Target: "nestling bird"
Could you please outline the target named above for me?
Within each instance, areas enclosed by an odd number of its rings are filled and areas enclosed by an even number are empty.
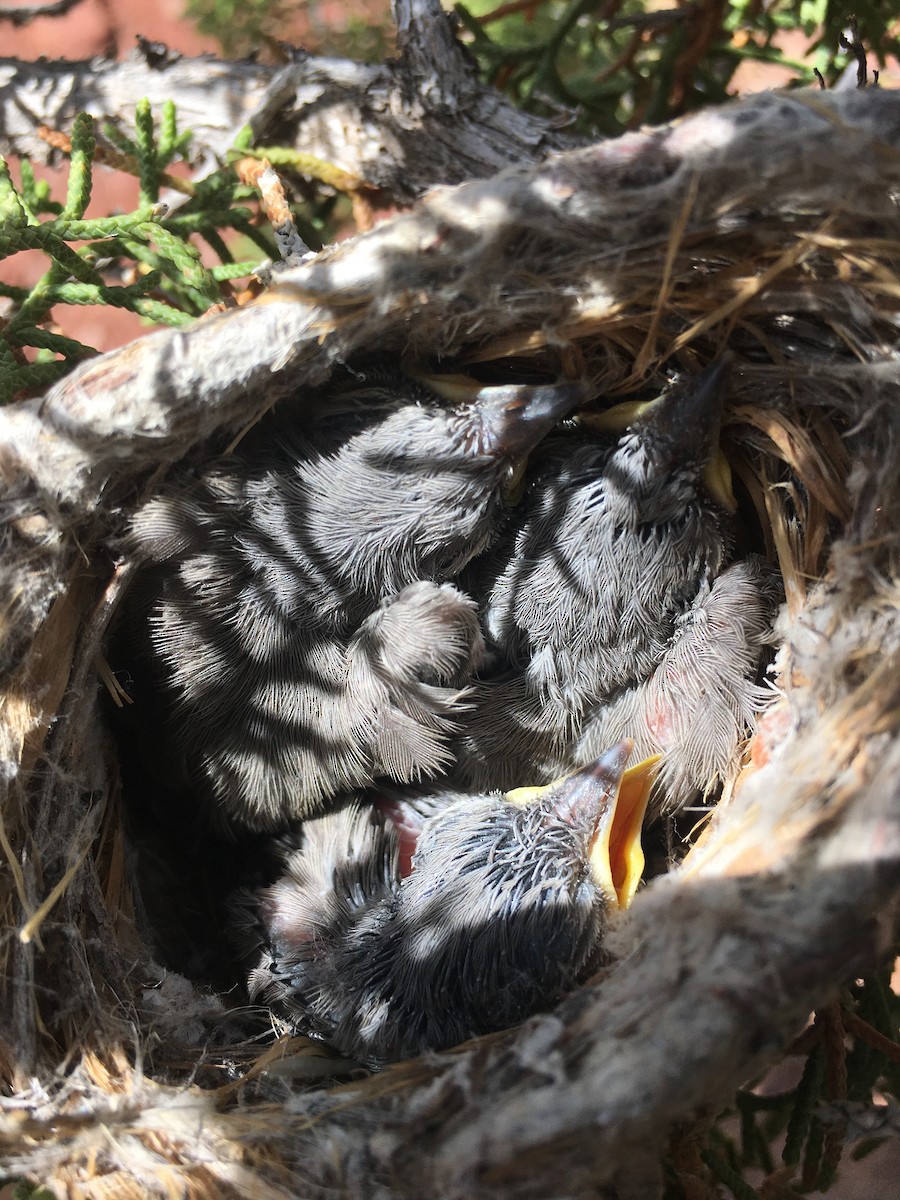
[[[298,613],[320,626],[351,628],[381,600],[422,579],[449,581],[493,540],[503,516],[508,488],[531,451],[559,419],[587,397],[583,382],[481,387],[473,380],[453,391],[456,403],[443,403],[433,389],[396,371],[379,370],[372,379],[353,380],[301,404],[294,403],[269,414],[227,458],[147,503],[134,519],[134,537],[147,558],[170,565],[205,553],[214,561],[237,539],[229,565],[257,586],[255,594],[290,617]],[[235,603],[231,593],[222,602]]]
[[[666,394],[620,436],[570,432],[546,443],[539,471],[509,533],[496,548],[497,569],[484,609],[488,639],[510,666],[521,671],[564,729],[580,721],[588,707],[620,687],[646,678],[660,660],[678,619],[695,595],[702,580],[715,576],[725,562],[730,540],[727,516],[701,486],[701,474],[718,444],[724,368],[720,362],[688,388]]]
[[[709,469],[717,454],[726,361],[721,360],[697,378],[641,410],[629,405],[625,432],[572,432],[548,438],[535,479],[507,535],[472,570],[471,590],[486,590],[485,625],[493,670],[474,685],[457,752],[457,777],[469,786],[507,786],[526,770],[543,779],[591,760],[600,747],[621,736],[635,737],[640,752],[665,752],[660,782],[672,790],[667,802],[674,807],[721,775],[760,696],[753,683],[772,603],[763,599],[762,571],[756,567],[734,568],[717,582],[731,549],[730,495]]]
[[[644,865],[639,838],[653,764],[624,771],[632,747],[626,740],[605,753],[594,765],[549,786],[502,794],[432,795],[406,877],[401,866],[418,809],[394,796],[378,807],[355,803],[304,826],[305,845],[288,856],[284,876],[258,899],[255,918],[264,938],[261,955],[249,978],[250,992],[302,1031],[371,1066],[450,1046],[475,1035],[508,1027],[551,1005],[601,962],[603,931],[610,911],[629,904]]]
[[[505,491],[534,445],[585,393],[581,383],[480,389],[473,384],[463,402],[445,404],[425,386],[395,373],[327,396],[306,410],[279,415],[256,430],[235,454],[147,504],[134,521],[134,540],[148,560],[129,619],[138,639],[144,638],[164,716],[151,755],[169,777],[213,797],[227,819],[249,829],[274,829],[327,808],[331,797],[383,775],[399,780],[419,779],[445,765],[461,688],[481,656],[481,637],[473,602],[447,582],[492,540],[503,513]]]

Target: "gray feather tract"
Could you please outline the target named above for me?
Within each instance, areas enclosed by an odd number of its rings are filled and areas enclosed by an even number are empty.
[[[149,502],[134,520],[133,539],[147,560],[128,618],[134,643],[143,645],[158,692],[161,718],[152,755],[173,782],[193,787],[213,799],[228,821],[250,829],[273,829],[326,808],[331,797],[379,776],[411,781],[439,770],[452,760],[447,746],[465,702],[464,685],[480,661],[482,642],[474,603],[449,582],[494,539],[510,484],[522,459],[559,418],[585,396],[582,384],[474,389],[462,403],[441,403],[430,390],[396,373],[384,379],[360,381],[266,420],[230,456]]]
[[[587,762],[604,746],[622,736],[634,737],[640,753],[664,753],[658,790],[672,808],[720,780],[763,694],[752,684],[774,608],[766,571],[758,562],[726,568],[732,545],[731,517],[704,484],[704,471],[717,449],[725,365],[721,362],[658,401],[620,433],[567,432],[548,439],[529,490],[508,531],[493,550],[473,567],[468,587],[484,598],[484,621],[495,674],[477,681],[456,749],[456,777],[469,786],[509,786],[529,768],[537,782]]]
[[[692,391],[670,394],[645,418],[629,426],[621,436],[599,436],[580,430],[547,442],[540,469],[510,533],[495,553],[500,567],[488,588],[485,608],[488,639],[514,669],[520,670],[561,727],[576,728],[590,705],[621,687],[645,678],[660,660],[678,618],[691,601],[701,581],[718,573],[728,554],[730,535],[726,515],[709,499],[699,480],[717,441],[721,397],[717,379],[698,388],[703,404]]]
[[[611,898],[593,878],[588,858],[600,822],[612,820],[616,794],[630,746],[623,742],[580,775],[561,780],[522,804],[499,794],[434,793],[422,807],[394,800],[388,808],[357,803],[304,825],[304,845],[289,855],[281,879],[251,904],[263,944],[250,975],[250,996],[266,1003],[304,1033],[328,1042],[344,1055],[372,1065],[454,1045],[474,1035],[508,1027],[553,1004],[597,964]],[[402,822],[420,824],[409,875],[401,870],[403,836],[394,820],[398,806],[406,810]]]
[[[638,758],[662,753],[655,803],[670,811],[682,806],[698,791],[708,792],[734,769],[736,747],[772,694],[754,683],[762,652],[771,640],[772,617],[781,595],[772,571],[762,559],[752,557],[729,566],[713,583],[704,580],[689,609],[681,615],[660,663],[645,682],[618,691],[607,705],[599,706],[584,725],[574,749],[566,756],[568,764],[589,763],[603,747],[626,735],[633,739]]]

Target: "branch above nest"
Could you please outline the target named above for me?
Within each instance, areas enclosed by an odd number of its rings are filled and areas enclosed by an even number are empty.
[[[35,131],[41,125],[67,132],[81,110],[134,136],[121,114],[133,114],[139,101],[147,97],[157,118],[164,102],[175,102],[181,128],[192,130],[191,155],[195,162],[223,163],[243,126],[250,125],[256,143],[271,139],[333,165],[400,202],[411,202],[432,185],[489,175],[513,163],[534,162],[548,152],[575,144],[549,122],[520,111],[498,92],[476,80],[473,63],[452,34],[448,16],[431,0],[404,0],[396,6],[399,59],[379,66],[298,53],[279,68],[248,60],[227,63],[207,55],[193,59],[145,45],[123,60],[39,61],[0,60],[0,150],[45,162],[50,149]]]

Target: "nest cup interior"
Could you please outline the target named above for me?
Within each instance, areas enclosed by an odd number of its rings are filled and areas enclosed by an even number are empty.
[[[236,1040],[248,1044],[291,1032],[288,1024],[264,1008],[248,1004],[240,940],[227,933],[234,897],[243,889],[261,890],[277,878],[284,847],[269,836],[227,826],[191,795],[191,784],[173,784],[155,741],[159,708],[171,700],[159,695],[159,681],[149,677],[141,643],[147,636],[147,609],[129,604],[128,586],[140,588],[140,576],[124,589],[101,658],[107,680],[101,702],[119,764],[121,826],[115,836],[121,861],[109,861],[121,888],[117,901],[131,937],[137,935],[156,963],[219,995],[228,1018],[213,1037],[224,1040],[219,1070],[230,1071]],[[739,366],[725,372],[720,448],[731,474],[729,507],[734,509],[732,561],[759,554],[790,579],[821,572],[834,517],[811,499],[826,488],[818,479],[804,480],[827,457],[828,487],[838,492],[847,465],[837,432],[827,418],[818,419],[815,434],[782,413],[774,414],[747,402]],[[555,350],[490,360],[483,345],[472,362],[465,356],[428,376],[440,392],[442,377],[493,387],[514,383],[548,384],[570,373],[589,381],[587,402],[556,427],[572,430],[581,421],[586,428],[626,429],[649,403],[708,364],[694,354],[671,362],[636,388],[628,383],[604,392],[604,381],[626,361],[601,339],[570,343],[562,356]],[[682,860],[724,791],[730,794],[748,757],[749,726],[735,747],[726,778],[677,814],[663,814],[648,822],[644,834],[648,880]],[[278,421],[302,425],[310,406],[302,397],[283,401],[276,409]],[[384,374],[383,359],[364,359],[352,364],[351,377],[362,380]],[[209,457],[226,447],[215,439],[192,455],[190,471],[200,473]],[[762,683],[774,659],[774,644],[759,655],[753,682]],[[308,1053],[323,1056],[326,1071],[329,1049],[321,1043],[308,1043]],[[215,1078],[214,1059],[207,1045],[203,1071]],[[252,431],[265,444],[268,413]],[[329,406],[328,384],[315,393],[316,403]],[[517,484],[519,501],[528,476]],[[540,462],[540,443],[530,457]]]
[[[114,616],[105,628],[100,667],[105,679],[101,700],[104,756],[115,759],[114,784],[94,852],[100,886],[117,935],[117,953],[138,954],[147,971],[145,998],[162,995],[152,964],[160,964],[198,986],[200,996],[217,992],[224,1000],[204,1038],[202,1077],[212,1084],[233,1071],[236,1058],[251,1058],[272,1037],[272,1015],[247,1008],[239,963],[223,929],[228,898],[238,887],[270,884],[277,869],[269,839],[245,833],[237,837],[219,829],[146,766],[153,760],[153,744],[145,745],[144,713],[130,701],[141,659],[122,647],[123,625]],[[734,557],[756,552],[768,558],[784,581],[789,606],[801,603],[811,582],[823,572],[831,540],[848,514],[844,491],[849,460],[840,437],[847,425],[837,414],[756,404],[755,364],[771,379],[771,367],[756,353],[735,364],[726,387],[721,444],[731,467],[736,504]],[[673,377],[663,369],[636,389],[628,384],[627,357],[603,339],[571,342],[562,357],[555,351],[490,360],[485,346],[451,366],[486,385],[553,380],[567,370],[591,381],[591,398],[585,412],[600,414],[627,401],[647,401],[663,392]],[[663,872],[687,853],[697,824],[705,824],[711,806],[722,799],[722,786],[681,814],[654,822],[645,833],[650,877]],[[195,1052],[181,1046],[173,1053],[167,1037],[150,1054],[146,1065],[170,1079],[174,1056],[193,1074]],[[223,439],[214,439],[191,455],[191,470],[201,470],[208,455],[224,448]],[[706,364],[692,354],[673,364],[684,374]],[[735,767],[750,761],[745,738],[736,749]],[[775,648],[761,660],[760,679],[771,665]],[[773,384],[768,398],[791,387],[788,380]],[[303,421],[303,403],[294,401],[292,419]],[[327,1048],[309,1043],[308,1053],[327,1056]],[[363,359],[354,369],[363,376],[373,365]],[[726,787],[729,794],[740,776],[735,769]],[[115,596],[119,611],[129,583]],[[619,386],[610,388],[609,380],[619,374]],[[707,363],[718,349],[709,343]],[[151,1005],[151,1023],[161,1015]],[[290,1029],[275,1019],[275,1031]]]

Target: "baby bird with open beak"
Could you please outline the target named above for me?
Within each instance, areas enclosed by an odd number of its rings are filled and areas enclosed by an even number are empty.
[[[478,795],[439,793],[416,805],[396,796],[373,808],[355,804],[305,825],[303,847],[288,856],[283,877],[256,900],[256,925],[264,944],[249,980],[250,995],[268,1005],[301,1032],[328,1043],[348,1057],[375,1066],[427,1051],[450,1047],[470,1037],[511,1026],[552,1005],[602,962],[602,937],[610,912],[629,904],[644,868],[639,836],[653,768],[651,761],[625,771],[632,745],[624,740],[588,767],[547,787]]]
[[[164,714],[150,757],[169,779],[205,793],[231,823],[255,830],[276,829],[327,809],[331,797],[385,775],[401,782],[423,777],[446,765],[461,690],[481,656],[481,636],[474,604],[449,581],[494,538],[508,489],[532,447],[586,394],[581,383],[480,389],[474,382],[451,404],[409,378],[394,373],[324,396],[320,403],[272,414],[230,455],[199,477],[152,500],[134,520],[134,539],[148,560],[131,613],[132,643],[143,638]]]

